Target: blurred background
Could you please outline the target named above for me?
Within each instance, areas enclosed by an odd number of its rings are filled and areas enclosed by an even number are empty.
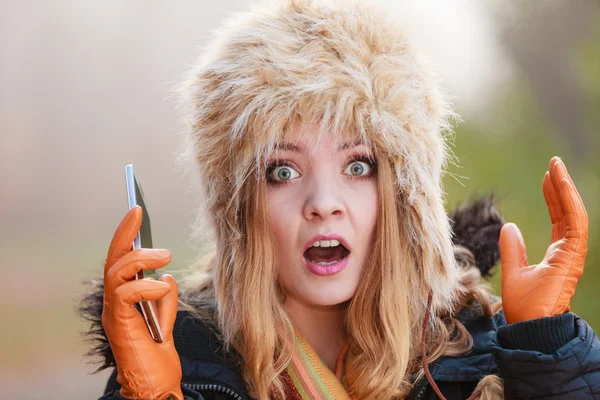
[[[151,216],[155,247],[170,248],[174,258],[168,269],[184,269],[197,250],[189,239],[198,194],[189,178],[184,177],[175,157],[184,123],[171,90],[196,59],[211,33],[230,13],[249,9],[254,1],[231,0],[178,2],[94,0],[82,1],[0,0],[0,263],[2,268],[0,314],[0,399],[93,399],[102,394],[109,371],[93,374],[95,367],[84,355],[89,348],[79,333],[88,327],[74,312],[78,298],[85,289],[84,281],[100,275],[110,238],[127,209],[123,166],[133,162],[143,186]],[[386,1],[413,20],[415,38],[436,66],[464,121],[457,126],[454,152],[461,162],[451,166],[444,180],[449,210],[476,194],[496,193],[505,220],[517,223],[523,233],[531,264],[541,261],[550,239],[550,222],[542,191],[542,178],[553,155],[562,157],[586,206],[590,219],[587,267],[571,307],[600,332],[600,202],[600,2],[592,0],[563,1],[473,0]],[[491,283],[500,295],[500,265]]]

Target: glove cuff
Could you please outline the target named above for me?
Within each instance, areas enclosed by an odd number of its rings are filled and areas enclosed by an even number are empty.
[[[574,313],[566,313],[561,315],[541,318],[532,320],[519,322],[502,326],[498,330],[498,340],[500,345],[507,349],[537,351],[546,354],[552,354],[575,337]]]

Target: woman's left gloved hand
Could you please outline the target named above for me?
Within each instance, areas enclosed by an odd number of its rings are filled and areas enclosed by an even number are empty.
[[[502,227],[499,241],[502,266],[502,300],[504,312],[508,323],[512,323],[557,315],[570,311],[570,301],[574,294],[579,280],[583,273],[588,247],[588,216],[583,203],[564,165],[559,157],[553,157],[543,180],[543,192],[548,208],[552,225],[551,242],[542,261],[538,264],[529,265],[524,241],[520,231],[514,223],[507,223]]]

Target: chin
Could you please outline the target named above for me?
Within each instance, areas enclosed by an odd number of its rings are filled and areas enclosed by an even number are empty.
[[[319,287],[314,287],[316,290],[301,294],[299,298],[303,302],[310,305],[322,307],[339,305],[353,298],[356,292],[357,285],[353,285],[349,282],[339,281],[341,282],[330,283],[323,285],[319,285]]]

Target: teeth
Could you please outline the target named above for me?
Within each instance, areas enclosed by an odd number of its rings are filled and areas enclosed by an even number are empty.
[[[340,243],[338,240],[321,240],[314,243],[313,243],[312,247],[335,247],[341,244]]]
[[[317,262],[314,264],[323,265],[330,265],[338,262],[342,260],[334,260],[336,261],[326,262]]]

